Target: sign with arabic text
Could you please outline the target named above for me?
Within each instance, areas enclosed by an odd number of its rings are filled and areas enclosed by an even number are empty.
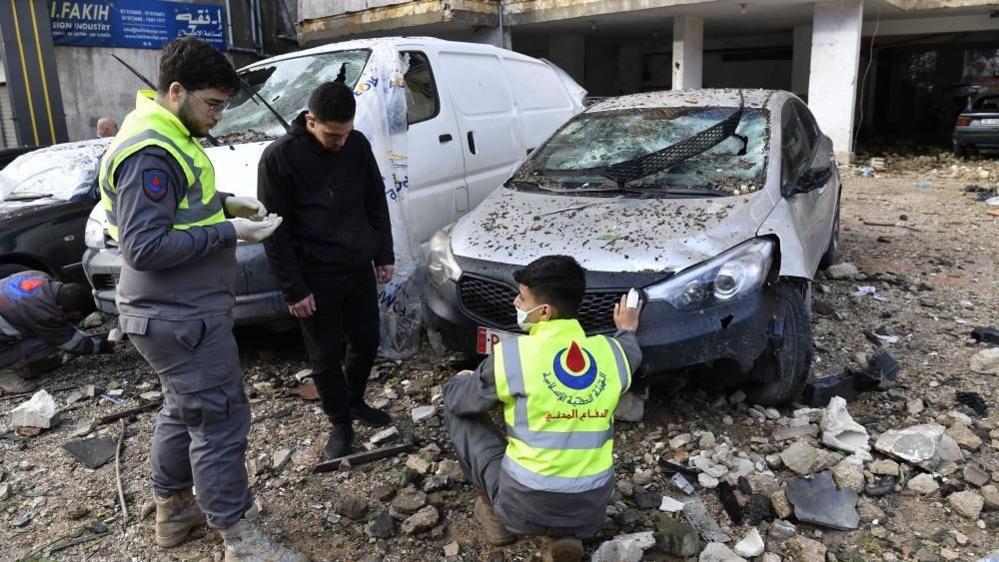
[[[222,6],[213,4],[201,4],[174,2],[158,0],[49,0],[49,12],[53,37],[55,45],[144,48],[159,49],[166,43],[183,36],[193,36],[206,41],[222,51],[226,49]]]

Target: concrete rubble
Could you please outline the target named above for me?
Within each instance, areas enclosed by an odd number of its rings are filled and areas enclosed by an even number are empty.
[[[45,389],[37,391],[30,399],[20,404],[10,412],[10,423],[17,428],[38,428],[47,429],[53,427],[57,422],[57,414],[58,408],[54,399]]]

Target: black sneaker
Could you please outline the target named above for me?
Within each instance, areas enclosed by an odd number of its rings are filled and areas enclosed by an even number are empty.
[[[335,424],[326,444],[324,452],[324,457],[329,460],[340,458],[350,454],[350,450],[354,435],[352,427],[349,422],[344,424]]]
[[[375,409],[362,402],[350,406],[349,413],[351,417],[370,427],[382,427],[387,426],[392,423],[392,418],[386,413],[380,410]]]

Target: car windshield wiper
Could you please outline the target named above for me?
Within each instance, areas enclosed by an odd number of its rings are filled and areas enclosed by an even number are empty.
[[[740,89],[740,105],[732,115],[718,123],[686,139],[658,151],[629,160],[610,165],[584,169],[573,170],[568,174],[555,170],[542,170],[543,173],[554,172],[565,175],[606,177],[621,186],[631,181],[643,178],[669,169],[684,161],[701,154],[733,136],[739,139],[743,145],[738,155],[745,154],[748,143],[748,138],[735,132],[741,120],[744,109],[744,97]]]
[[[32,193],[14,193],[7,195],[4,199],[8,201],[27,201],[40,199],[52,197],[52,194]]]

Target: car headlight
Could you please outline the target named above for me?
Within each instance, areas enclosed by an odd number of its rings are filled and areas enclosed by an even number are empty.
[[[103,224],[99,220],[92,217],[92,216],[87,219],[85,230],[85,244],[88,248],[97,249],[105,249],[105,236]]]
[[[451,234],[454,225],[452,224],[438,231],[431,239],[429,243],[428,274],[431,281],[436,285],[440,286],[444,285],[449,281],[457,281],[462,272],[454,257],[451,247]]]
[[[662,282],[645,288],[648,301],[665,301],[678,309],[704,308],[731,301],[760,288],[769,271],[773,255],[773,242],[767,239],[754,239],[729,250],[720,255]]]

